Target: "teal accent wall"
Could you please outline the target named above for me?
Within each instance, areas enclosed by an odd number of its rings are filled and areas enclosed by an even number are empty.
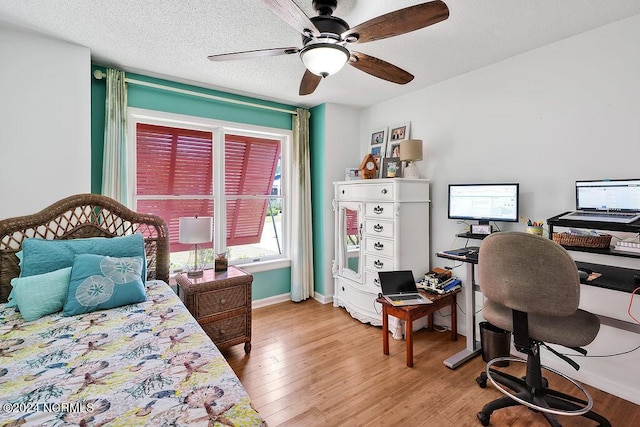
[[[284,268],[275,270],[253,273],[254,279],[252,289],[252,296],[253,300],[258,300],[278,295],[287,294],[291,292],[290,280],[291,274],[291,268]]]
[[[325,282],[325,254],[323,241],[325,232],[324,215],[325,181],[325,160],[326,156],[325,149],[325,123],[326,109],[324,104],[315,107],[310,110],[310,149],[311,171],[312,204],[313,230],[314,270],[314,287],[316,292],[323,295],[325,294],[324,284]]]
[[[98,80],[92,77],[91,80],[91,192],[97,194],[101,193],[103,155],[104,137],[105,109],[106,95],[106,85],[105,80]],[[93,71],[97,69],[107,72],[104,68],[98,67],[93,67]]]
[[[185,94],[133,84],[128,84],[128,106],[177,114],[188,115],[232,122],[290,130],[292,129],[292,115],[288,113],[261,109],[202,98]],[[91,192],[101,194],[102,177],[103,139],[105,115],[106,81],[92,78],[91,93],[92,98],[91,125]],[[261,299],[290,292],[290,268],[255,273],[253,285],[253,299]],[[144,81],[156,84],[258,104],[271,106],[287,110],[295,110],[296,107],[227,93],[127,72],[127,78]],[[94,66],[92,71],[98,69],[106,71],[103,67]]]

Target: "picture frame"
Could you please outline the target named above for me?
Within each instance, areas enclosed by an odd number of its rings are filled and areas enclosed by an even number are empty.
[[[345,171],[345,181],[358,180],[360,179],[359,170],[358,168],[346,168]]]
[[[388,127],[381,127],[371,131],[369,143],[370,151],[369,151],[375,158],[379,168],[381,167],[381,159],[385,156],[386,152],[386,148],[388,136]]]
[[[410,122],[407,122],[390,127],[389,138],[387,146],[386,157],[399,157],[399,146],[401,141],[405,140],[410,139]]]
[[[403,174],[403,167],[399,157],[384,157],[382,160],[382,166],[380,169],[380,178],[401,178]]]

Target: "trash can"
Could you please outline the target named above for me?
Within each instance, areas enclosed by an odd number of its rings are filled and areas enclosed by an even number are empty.
[[[488,362],[497,357],[510,357],[511,336],[511,332],[504,330],[493,325],[485,321],[479,323],[481,343],[483,361]],[[508,361],[494,363],[494,366],[503,367],[510,365]]]

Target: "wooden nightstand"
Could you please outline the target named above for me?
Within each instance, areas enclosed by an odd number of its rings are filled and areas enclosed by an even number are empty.
[[[216,272],[212,269],[204,271],[203,277],[195,278],[190,278],[185,274],[178,274],[176,278],[178,289],[178,294],[190,312],[217,346],[222,349],[242,343],[246,354],[251,352],[251,327],[252,287],[253,275],[231,265],[227,271]]]

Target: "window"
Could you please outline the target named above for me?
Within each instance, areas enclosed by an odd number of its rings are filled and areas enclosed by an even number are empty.
[[[130,110],[130,140],[135,142],[131,150],[132,164],[136,167],[131,186],[136,211],[162,216],[169,226],[172,270],[179,270],[186,264],[192,247],[179,242],[179,218],[185,216],[212,216],[214,220],[214,242],[203,252],[206,261],[213,263],[214,253],[227,253],[231,263],[246,263],[286,257],[286,196],[283,191],[283,154],[289,131],[268,129],[243,129],[203,119],[190,117],[186,120],[175,120],[175,116],[158,113],[156,117],[146,110],[143,114]]]

